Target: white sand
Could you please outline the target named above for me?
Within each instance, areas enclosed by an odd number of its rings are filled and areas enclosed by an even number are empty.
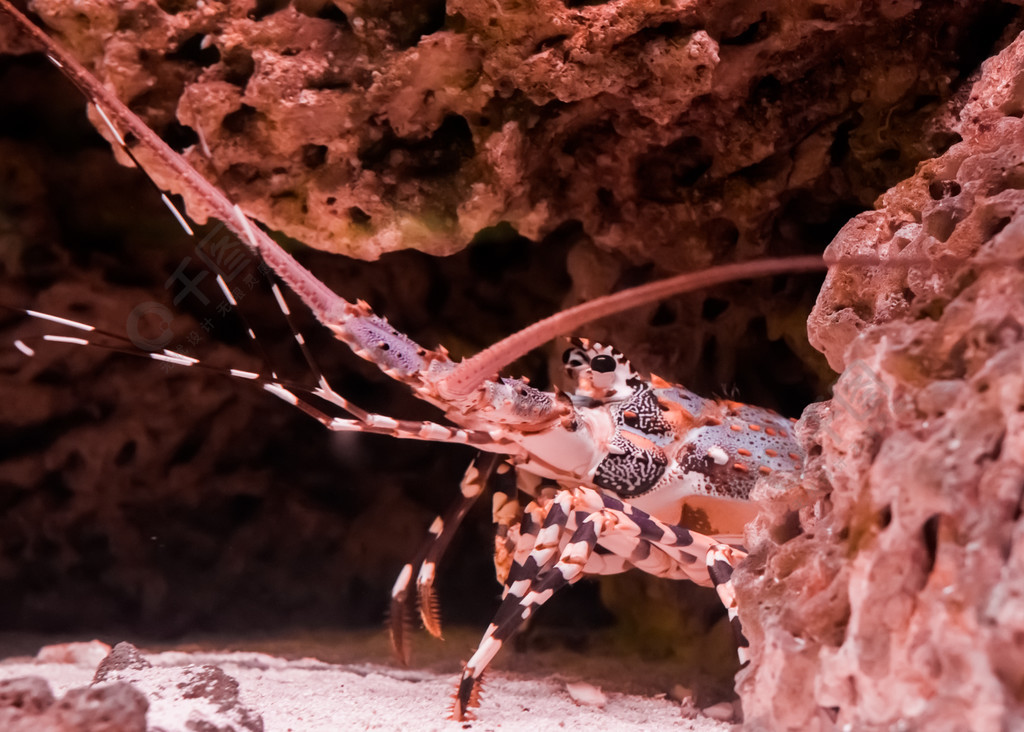
[[[157,652],[139,648],[154,667],[146,684],[137,685],[151,701],[147,722],[171,731],[183,729],[183,710],[175,707],[175,668],[191,665],[215,665],[239,682],[240,702],[262,716],[266,732],[324,732],[340,730],[499,730],[534,732],[553,730],[698,730],[702,732],[722,732],[731,726],[702,716],[687,720],[680,703],[655,696],[623,693],[604,688],[607,703],[602,707],[576,704],[566,689],[567,682],[596,686],[576,673],[531,676],[499,670],[488,675],[476,721],[459,723],[445,719],[457,678],[454,673],[399,668],[378,663],[329,663],[309,657],[288,659],[266,653],[241,651],[215,652],[196,650]],[[32,675],[45,677],[58,697],[71,688],[89,685],[96,670],[91,658],[83,658],[79,664],[46,662],[24,656],[0,662],[0,680]]]

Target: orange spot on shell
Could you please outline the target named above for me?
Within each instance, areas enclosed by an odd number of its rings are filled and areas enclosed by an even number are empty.
[[[790,452],[788,455],[791,459],[798,462],[802,459],[800,455],[794,452]]]
[[[734,463],[732,468],[739,470],[743,472],[749,472],[749,468],[745,465],[740,463]]]
[[[760,431],[761,429],[761,425],[751,424],[747,426],[749,427],[749,429],[753,431]]]
[[[734,425],[730,425],[730,429],[734,431],[742,431],[742,427],[738,425],[732,424]]]
[[[643,450],[650,451],[654,451],[658,449],[656,445],[648,439],[632,433],[623,431],[621,436]]]
[[[778,452],[775,450],[771,449],[767,449],[764,451],[766,455],[770,457],[774,457],[778,456]]]
[[[752,452],[744,448],[739,448],[738,450],[737,448],[737,453],[744,456],[751,456]]]
[[[692,413],[680,405],[672,401],[659,399],[658,402],[663,411],[664,419],[669,422],[677,432],[683,432],[692,428],[695,424],[695,419]]]
[[[765,430],[766,434],[771,436],[775,436],[777,434],[776,430],[768,426]]]
[[[655,374],[651,374],[651,383],[653,387],[659,389],[666,388],[670,388],[674,385]]]
[[[766,475],[770,473],[771,473],[771,468],[770,468],[766,466],[759,466],[758,471],[759,469],[759,472]]]

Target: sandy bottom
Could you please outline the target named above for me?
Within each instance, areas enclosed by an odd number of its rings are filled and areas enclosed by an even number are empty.
[[[424,651],[420,668],[405,669],[378,661],[388,656],[382,633],[331,634],[242,641],[208,640],[175,647],[133,641],[153,668],[146,683],[137,685],[149,698],[148,726],[184,732],[183,702],[174,696],[175,673],[187,673],[188,666],[216,666],[238,682],[238,703],[261,716],[265,732],[314,732],[355,729],[378,730],[502,730],[532,732],[551,730],[698,730],[702,732],[722,732],[731,726],[692,711],[692,706],[667,698],[673,672],[671,666],[613,657],[601,659],[574,653],[510,654],[505,664],[517,670],[495,670],[488,675],[476,721],[460,723],[446,720],[459,666],[448,648],[472,645],[475,634],[455,632],[441,651],[417,644],[417,650]],[[29,676],[45,677],[56,696],[91,683],[102,651],[73,653],[57,662],[36,657],[41,639],[22,636],[0,637],[0,680]]]

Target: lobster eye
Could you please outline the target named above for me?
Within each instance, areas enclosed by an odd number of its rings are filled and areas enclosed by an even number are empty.
[[[613,372],[617,366],[615,359],[612,356],[601,354],[592,358],[590,364],[592,370],[599,373],[606,373]]]

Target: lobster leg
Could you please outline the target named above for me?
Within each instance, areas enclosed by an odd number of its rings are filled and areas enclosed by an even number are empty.
[[[433,636],[441,638],[441,630],[437,599],[433,588],[436,575],[436,567],[469,509],[483,492],[495,474],[503,463],[503,458],[498,455],[488,454],[478,457],[468,470],[460,484],[461,497],[444,519],[438,518],[441,522],[439,527],[436,522],[431,527],[432,538],[426,548],[425,555],[420,566],[416,583],[419,600],[419,613],[425,629]]]
[[[525,559],[520,560],[523,548],[533,537],[528,525],[523,531],[516,558],[508,577],[503,601],[478,648],[465,667],[456,692],[452,715],[455,720],[464,720],[470,708],[476,704],[478,679],[502,646],[556,591],[590,573],[614,573],[634,566],[655,575],[673,578],[689,578],[708,585],[708,569],[713,563],[716,571],[721,570],[720,562],[732,569],[731,561],[739,561],[742,553],[703,535],[660,521],[612,497],[589,488],[579,487],[561,492],[554,499]],[[610,551],[618,560],[594,553],[598,545]],[[536,512],[532,503],[527,509],[523,524]],[[727,578],[719,585],[731,590]],[[551,562],[555,551],[559,551],[558,560]],[[578,525],[576,519],[585,516]]]
[[[436,517],[429,530],[430,535],[412,562],[404,565],[392,590],[389,630],[393,649],[397,657],[407,666],[409,661],[409,649],[405,641],[406,634],[409,628],[414,600],[418,599],[419,614],[424,627],[434,637],[441,638],[440,616],[436,596],[433,589],[437,566],[462,521],[502,463],[502,459],[499,455],[485,454],[477,457],[468,468],[460,484],[461,496],[448,510],[445,515]],[[412,581],[414,571],[416,575],[415,586]]]
[[[699,584],[708,584],[699,577],[698,559],[703,555],[706,574],[725,608],[737,642],[737,654],[742,666],[750,661],[749,643],[743,633],[738,614],[738,605],[734,587],[731,581],[734,569],[747,555],[742,549],[716,541],[703,535],[663,523],[641,511],[610,496],[604,496],[606,513],[616,517],[615,531],[607,531],[600,539],[600,546],[606,548],[648,574],[675,579],[689,579]],[[599,573],[599,569],[588,566],[585,573]]]
[[[717,544],[708,552],[706,561],[709,575],[722,602],[728,613],[728,617],[737,641],[737,653],[742,667],[747,665],[750,660],[749,643],[743,633],[742,626],[738,617],[738,605],[734,587],[731,580],[734,570],[739,562],[747,555],[743,552],[726,544]]]
[[[521,523],[516,555],[506,580],[502,603],[476,651],[464,668],[454,700],[452,718],[460,721],[466,719],[470,708],[477,704],[478,682],[487,666],[505,642],[513,636],[542,604],[563,586],[579,579],[596,543],[599,532],[595,528],[595,523],[602,521],[599,505],[590,507],[595,509],[573,533],[572,537],[566,544],[564,535],[576,509],[582,509],[578,492],[561,491],[550,501],[533,501],[526,509]],[[543,513],[543,523],[538,525],[538,519]],[[593,496],[598,495],[593,491],[586,491]]]
[[[716,540],[673,524],[668,524],[617,498],[602,492],[600,496],[605,514],[612,519],[600,539],[601,546],[647,572],[659,576],[676,579],[687,579],[704,586],[710,586],[705,560],[709,550],[720,543]],[[576,491],[594,491],[580,488]]]
[[[492,519],[495,526],[494,561],[496,577],[500,585],[504,585],[511,567],[514,553],[519,541],[519,531],[523,513],[518,497],[518,491],[522,488],[531,495],[535,495],[535,491],[519,485],[519,479],[527,474],[523,471],[515,472],[507,463],[500,466],[495,479],[491,482],[492,494]]]
[[[54,334],[38,336],[39,341],[85,346],[143,357],[182,367],[193,367],[222,373],[232,377],[254,382],[267,391],[299,409],[318,421],[331,431],[381,434],[397,438],[473,445],[482,450],[505,454],[514,454],[518,448],[501,435],[499,430],[488,431],[457,428],[430,421],[401,420],[364,411],[334,392],[322,377],[319,386],[314,390],[288,385],[254,372],[208,366],[198,359],[171,350],[145,351],[121,345],[109,345],[88,334],[93,331],[106,338],[123,344],[127,339],[83,323],[29,310],[19,310],[32,317],[46,320],[77,329],[88,335],[70,337]],[[309,391],[353,414],[355,418],[333,417],[298,395],[296,391]],[[27,339],[14,342],[20,351],[30,357],[36,353],[29,344],[33,340]],[[0,306],[16,312],[20,309]]]
[[[523,519],[519,524],[514,553],[512,557],[511,565],[504,580],[503,601],[511,594],[522,598],[522,584],[531,582],[540,574],[554,565],[565,542],[565,533],[572,518],[572,495],[567,491],[560,491],[552,497],[544,496],[530,503],[524,511]],[[576,528],[574,524],[568,531]]]
[[[433,422],[396,419],[383,415],[361,412],[359,419],[333,417],[297,396],[294,392],[274,382],[264,384],[264,389],[304,412],[318,421],[329,430],[341,432],[361,432],[386,435],[397,438],[471,445],[479,449],[507,454],[515,452],[515,446],[508,443],[497,431],[470,430],[448,426]],[[328,399],[321,388],[313,392]]]

